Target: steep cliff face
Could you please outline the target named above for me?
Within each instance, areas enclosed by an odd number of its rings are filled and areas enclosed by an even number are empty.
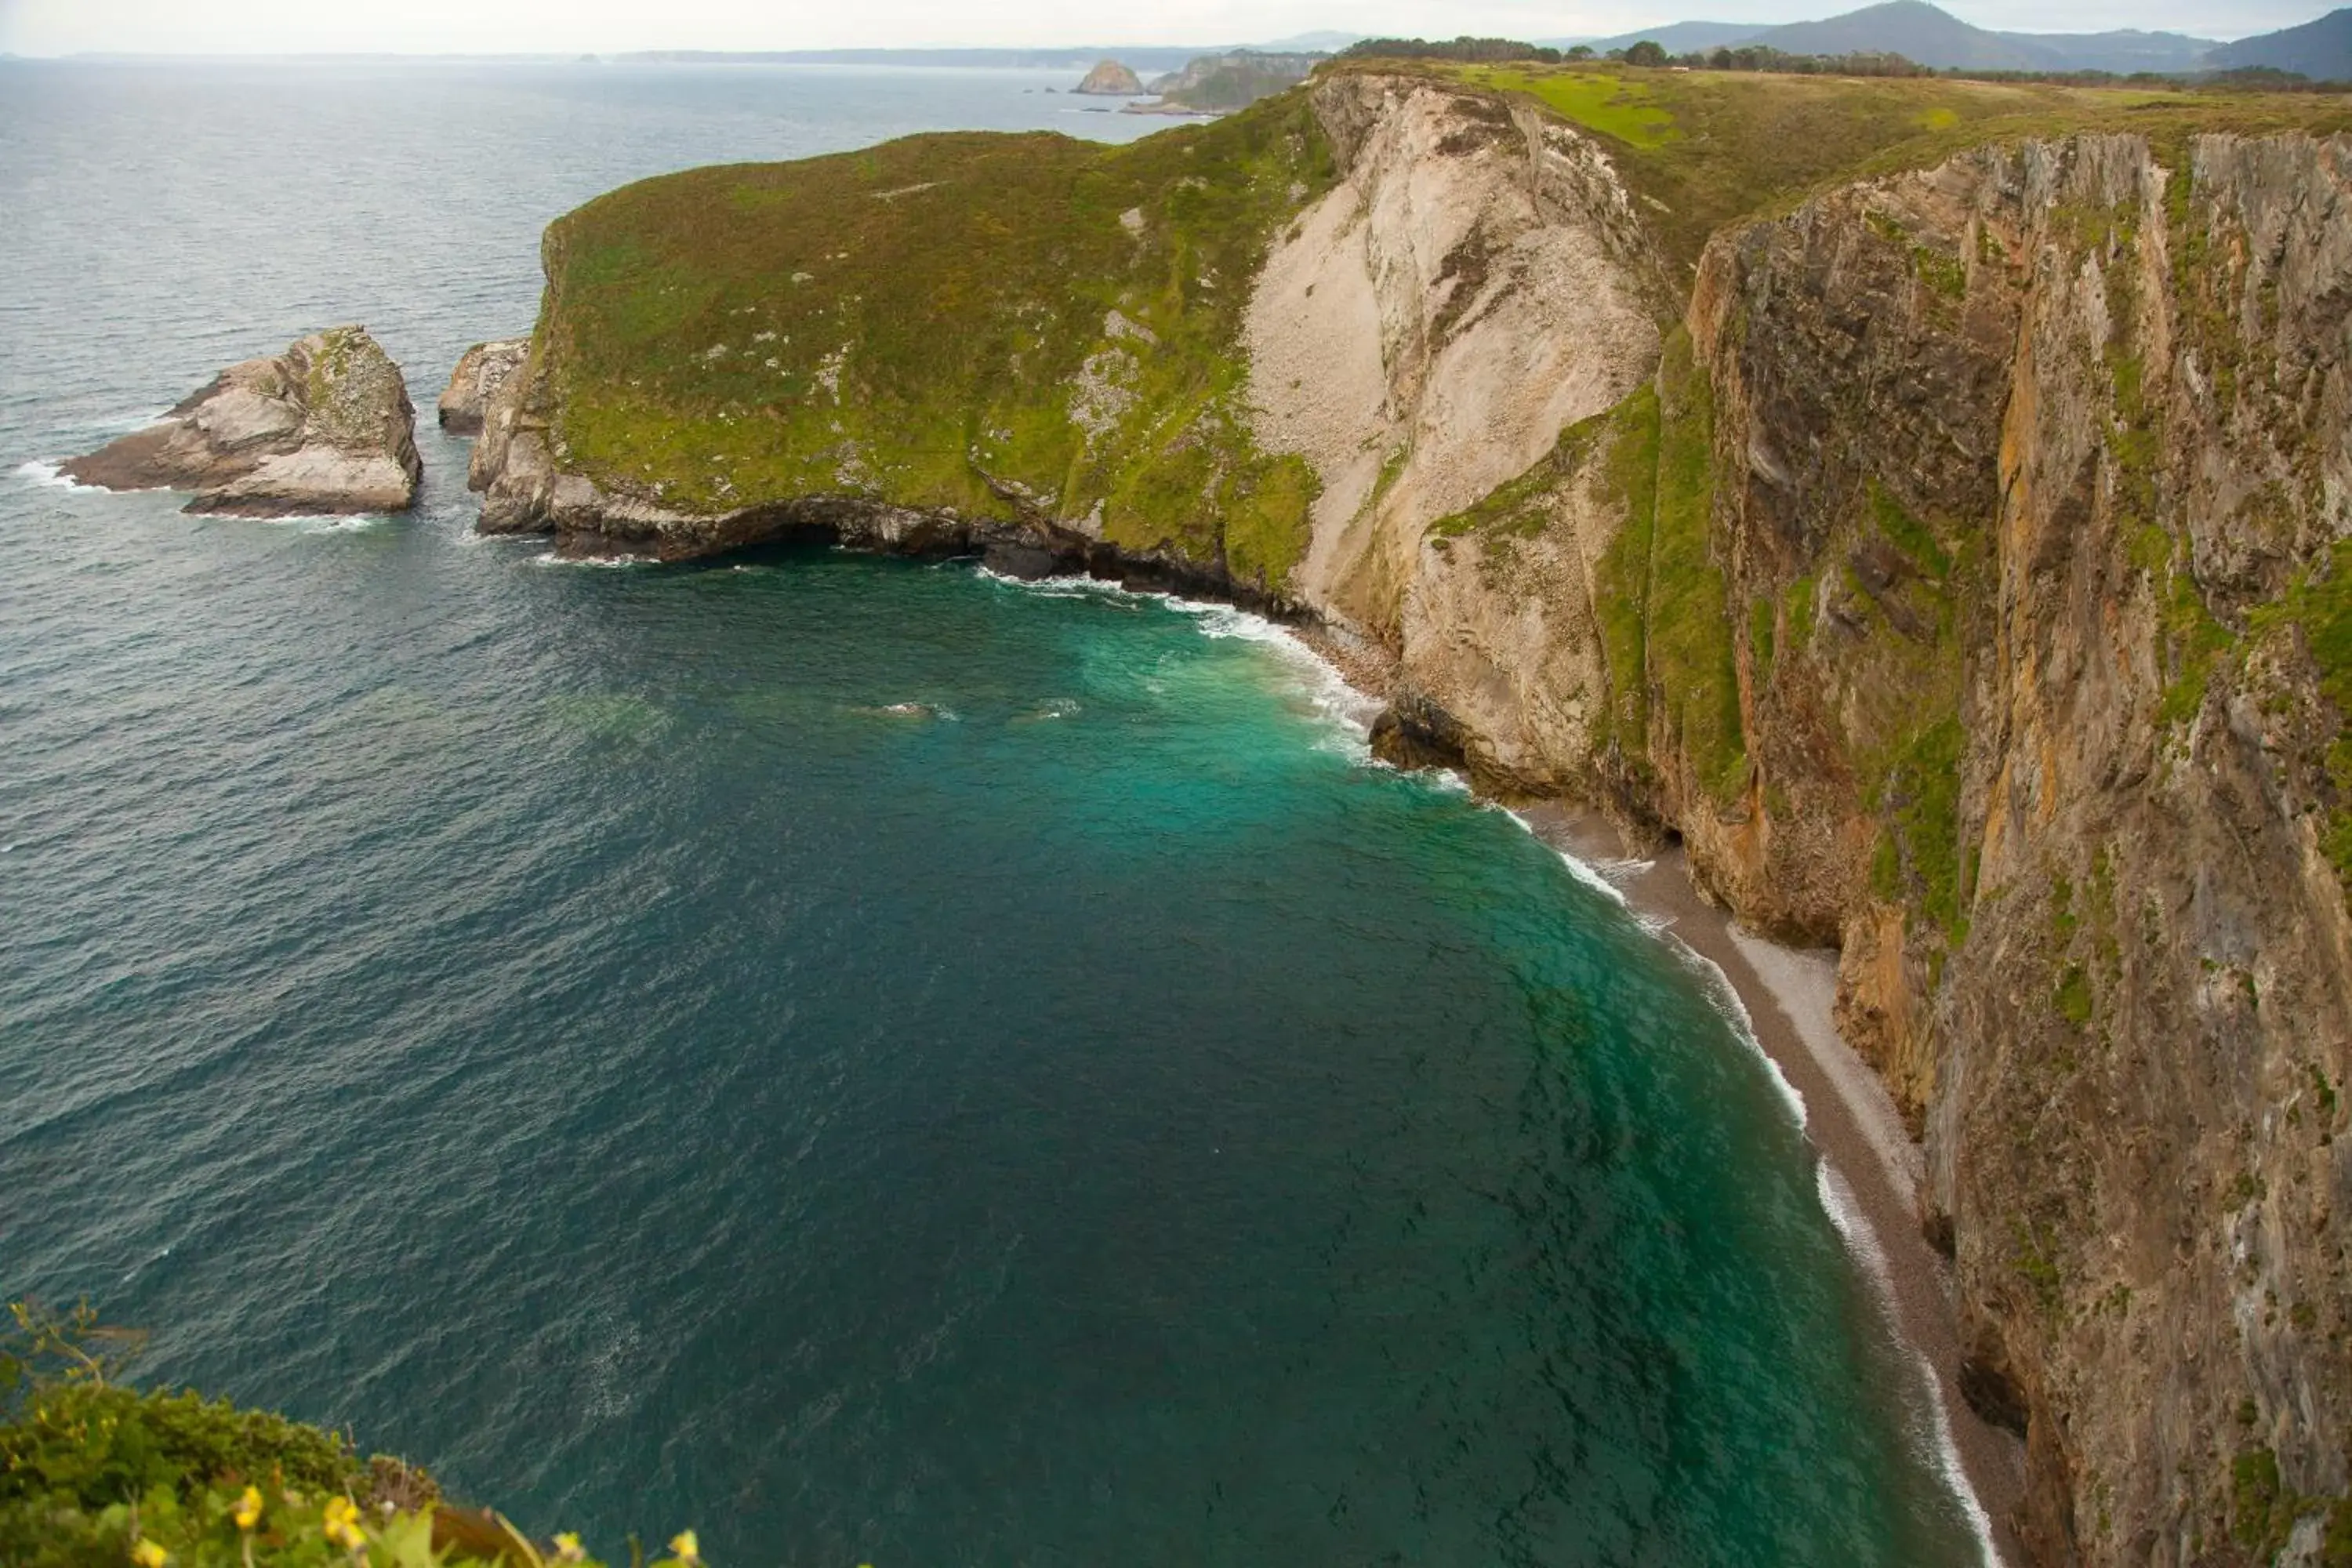
[[[2352,990],[2343,888],[2328,850],[2348,779],[2329,768],[2342,719],[2336,539],[2345,531],[2352,215],[2345,140],[2198,136],[2158,153],[2138,137],[2088,137],[1960,158],[1929,173],[1847,190],[1722,239],[1709,254],[1689,321],[1715,390],[1713,547],[1726,572],[1748,772],[1737,789],[1676,803],[1701,865],[1729,895],[1842,935],[1844,1021],[1927,1126],[1934,1225],[1953,1237],[1980,1403],[2027,1428],[2031,1542],[2047,1562],[2260,1561],[2296,1532],[2314,1546],[2329,1523],[2309,1499],[2342,1498],[2352,1397],[2339,1127]]]
[[[1652,385],[1425,541],[1401,629],[1408,702],[1504,787],[1570,788],[1607,801],[1633,827],[1679,833],[1700,879],[1755,924],[1842,945],[1842,1019],[1927,1137],[1931,1229],[1956,1250],[1972,1395],[2029,1439],[2028,1543],[2041,1561],[2222,1563],[2347,1542],[2346,1161],[2339,1149],[2352,978],[2343,889],[2347,681],[2347,314],[2352,314],[2352,142],[2195,136],[2159,153],[2137,136],[2090,136],[1963,155],[1929,171],[1849,187],[1718,237]]]
[[[1426,528],[1524,471],[1569,424],[1612,406],[1645,379],[1657,356],[1658,271],[1624,192],[1592,143],[1531,110],[1430,83],[1346,75],[1318,85],[1313,101],[1346,174],[1274,247],[1258,279],[1248,317],[1251,403],[1260,445],[1307,458],[1318,479],[1309,548],[1290,583],[1300,600],[1392,642],[1402,637]]]
[[[2117,109],[2136,128],[1940,153],[1718,231],[1690,274],[1656,196],[1628,195],[1625,153],[1521,100],[1419,77],[1323,77],[1305,95],[1129,163],[1046,147],[1082,226],[1012,253],[1003,286],[925,275],[961,346],[944,382],[908,380],[866,290],[890,286],[841,247],[705,286],[587,211],[551,237],[550,300],[527,364],[496,395],[477,466],[488,528],[550,528],[584,545],[699,553],[802,526],[892,549],[1015,545],[1108,571],[1153,566],[1351,631],[1391,672],[1391,744],[1458,755],[1491,790],[1593,800],[1637,837],[1681,839],[1702,888],[1765,932],[1840,947],[1840,1024],[1884,1076],[1928,1152],[1922,1225],[1955,1259],[1971,1403],[2025,1438],[2030,1499],[2019,1529],[2037,1562],[2195,1563],[2352,1560],[2344,1096],[2352,1037],[2352,140],[2196,133],[2198,105]],[[825,192],[881,256],[921,214],[912,161],[880,159]],[[760,213],[805,199],[801,184],[734,176],[727,201]],[[1719,146],[1663,169],[1696,190]]]

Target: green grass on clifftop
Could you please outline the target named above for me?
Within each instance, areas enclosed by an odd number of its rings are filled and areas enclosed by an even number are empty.
[[[1027,507],[1066,521],[1096,515],[1104,536],[1133,550],[1166,549],[1276,588],[1303,548],[1315,480],[1302,461],[1259,453],[1245,428],[1241,324],[1255,273],[1272,237],[1335,178],[1330,152],[1299,92],[1223,120],[1111,148],[1045,134],[929,134],[803,163],[713,167],[646,181],[600,198],[552,225],[544,246],[550,288],[539,329],[570,464],[608,485],[702,513],[821,493],[1006,518]]]
[[[1874,79],[1640,68],[1612,62],[1489,65],[1350,60],[1342,69],[1437,75],[1491,91],[1528,98],[1602,141],[1672,258],[1694,264],[1710,234],[1728,221],[1780,208],[1824,184],[1905,167],[1924,167],[1973,145],[2086,131],[2133,131],[2177,146],[2193,131],[2332,131],[2352,127],[2352,104],[2315,95],[2228,94],[2138,87],[2087,88],[1940,79]]]

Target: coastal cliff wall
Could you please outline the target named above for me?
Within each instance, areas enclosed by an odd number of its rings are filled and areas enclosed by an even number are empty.
[[[581,303],[635,264],[590,208],[550,236],[551,289],[529,363],[499,391],[475,464],[488,529],[552,530],[581,547],[697,554],[805,527],[892,549],[1015,547],[1108,571],[1155,570],[1321,621],[1391,672],[1384,741],[1406,755],[1452,754],[1493,792],[1593,801],[1639,840],[1679,839],[1700,887],[1763,932],[1840,948],[1840,1024],[1885,1079],[1928,1154],[1922,1225],[1954,1260],[1970,1403],[2025,1439],[2024,1542],[2039,1563],[2227,1563],[2352,1557],[2344,1107],[2352,1029],[2351,578],[2352,142],[2338,135],[2088,132],[1949,153],[1721,228],[1685,271],[1606,144],[1525,100],[1421,78],[1352,73],[1154,152],[1158,163],[1070,164],[1064,195],[1090,223],[986,298],[937,292],[973,325],[950,384],[899,385],[853,287],[824,281],[855,254],[840,237],[739,280],[665,274],[698,312],[675,329]],[[924,159],[845,170],[859,244],[890,246]],[[1080,265],[1093,282],[1048,306],[1014,288]]]
[[[2345,912],[2347,478],[2352,142],[2199,135],[2161,156],[2138,136],[2087,136],[1965,154],[1930,170],[1846,187],[1715,240],[1651,384],[1471,510],[1430,527],[1397,623],[1404,712],[1500,789],[1586,795],[1639,834],[1679,836],[1702,885],[1761,930],[1841,947],[1841,1021],[1925,1138],[1931,1176],[1923,1224],[1956,1258],[1972,1401],[2028,1439],[2028,1547],[2043,1562],[2253,1562],[2346,1536],[2346,1156],[2336,1145],[2352,1017],[2352,947]]]

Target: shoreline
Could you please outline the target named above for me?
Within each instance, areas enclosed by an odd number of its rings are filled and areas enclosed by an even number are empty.
[[[1530,835],[1576,864],[1576,875],[1609,887],[1633,916],[1708,967],[1746,1018],[1746,1032],[1801,1103],[1801,1131],[1818,1155],[1822,1204],[1870,1285],[1885,1328],[1917,1369],[1911,1402],[1930,1425],[1931,1461],[1952,1486],[1975,1527],[1987,1568],[2010,1568],[2027,1560],[2012,1524],[2025,1494],[2023,1442],[1982,1420],[1960,1393],[1957,1290],[1951,1265],[1928,1245],[1916,1218],[1926,1161],[1878,1074],[1843,1039],[1835,1024],[1836,970],[1834,951],[1793,949],[1752,933],[1699,892],[1679,845],[1640,857],[1600,811],[1562,797],[1507,805],[1486,795],[1461,767],[1454,767],[1476,796],[1508,811]],[[1370,701],[1387,706],[1391,670],[1380,651],[1318,621],[1285,627],[1297,645]]]
[[[1689,874],[1681,847],[1638,858],[1600,812],[1565,798],[1508,805],[1508,812],[1528,833],[1577,865],[1576,875],[1607,885],[1653,933],[1677,944],[1709,970],[1744,1016],[1747,1034],[1801,1102],[1801,1131],[1817,1153],[1822,1203],[1870,1286],[1885,1327],[1922,1375],[1910,1401],[1931,1426],[1932,1460],[1970,1517],[1988,1568],[2010,1568],[2027,1560],[2011,1523],[2025,1494],[2023,1443],[1983,1421],[1961,1394],[1955,1287],[1949,1264],[1929,1247],[1917,1223],[1916,1192],[1924,1175],[1924,1152],[1911,1139],[1880,1079],[1836,1030],[1834,955],[1785,947],[1743,930],[1729,911],[1706,902]],[[1369,708],[1388,709],[1394,666],[1383,650],[1313,614],[1244,604],[1215,584],[1161,584],[1088,560],[1071,575],[1117,591],[1223,606],[1259,621]],[[992,571],[982,555],[976,563],[989,575],[1032,588],[1049,585],[1059,574]],[[1506,808],[1454,765],[1475,798]]]
[[[1916,1193],[1924,1174],[1924,1152],[1912,1142],[1876,1073],[1840,1037],[1834,1024],[1835,969],[1831,954],[1787,948],[1743,930],[1730,912],[1703,900],[1677,846],[1645,859],[1631,858],[1618,832],[1599,813],[1562,801],[1542,801],[1511,808],[1529,832],[1555,850],[1591,866],[1613,865],[1607,880],[1629,908],[1715,970],[1746,1014],[1753,1040],[1804,1103],[1803,1131],[1822,1160],[1824,1204],[1873,1286],[1894,1337],[1916,1358],[1928,1385],[1916,1392],[1937,1429],[1944,1466],[1957,1465],[1964,1502],[1981,1510],[1980,1538],[2002,1565],[2025,1561],[2010,1521],[2023,1496],[2023,1445],[1983,1421],[1961,1396],[1958,1377],[1960,1356],[1951,1267],[1929,1247],[1916,1222]]]

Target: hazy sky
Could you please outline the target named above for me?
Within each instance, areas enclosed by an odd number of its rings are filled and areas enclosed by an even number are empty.
[[[1604,34],[1688,16],[1769,22],[1833,14],[1864,2],[1857,0],[1168,0],[1150,5],[1108,6],[1069,0],[1002,0],[986,7],[961,0],[0,0],[0,51],[42,55],[89,50],[147,52],[599,52],[645,48],[790,48],[852,46],[1139,43],[1205,44],[1262,40],[1321,28],[1450,37],[1464,32],[1523,37]],[[1945,8],[1979,26],[2034,31],[2164,28],[2229,38],[2310,19],[2330,3],[2326,0],[1948,0]]]

